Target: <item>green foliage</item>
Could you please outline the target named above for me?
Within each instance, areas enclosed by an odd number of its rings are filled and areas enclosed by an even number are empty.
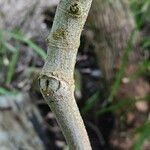
[[[35,50],[35,51],[42,59],[46,59],[46,55],[45,51],[36,44],[29,39],[24,36],[20,33],[19,32],[15,33],[16,32],[10,32],[9,30],[8,34],[13,38],[16,40],[18,40],[18,41],[26,43],[28,46],[34,50]]]
[[[150,14],[150,1],[148,0],[131,0],[131,7],[136,20],[137,26],[138,29],[140,30],[146,22],[149,22]],[[129,41],[122,60],[120,69],[117,74],[116,77],[116,79],[113,86],[112,87],[111,92],[109,98],[109,100],[111,103],[118,90],[120,86],[120,82],[123,76],[124,72],[125,69],[128,62],[128,57],[133,47],[132,41],[133,37],[131,37],[131,38]],[[122,109],[126,107],[128,108],[132,106],[138,101],[150,101],[150,95],[148,95],[144,97],[139,99],[132,99],[134,98],[121,100],[120,101],[107,107],[103,108],[95,113],[98,115],[102,115],[105,113],[119,111],[117,110]],[[135,150],[141,150],[143,144],[146,139],[150,138],[150,122],[148,121],[146,121],[146,123],[141,125],[140,127],[136,129],[136,134],[138,134],[138,137],[134,144],[132,149]],[[136,78],[140,76],[149,74],[150,66],[150,62],[149,60],[145,60],[139,64],[138,71],[130,76],[130,80],[134,80]],[[148,37],[144,37],[142,40],[141,45],[144,51],[145,50],[149,50],[150,48],[150,38]]]
[[[131,6],[133,13],[134,16],[136,20],[138,30],[141,30],[144,25],[150,21],[150,1],[148,0],[131,0]],[[111,92],[109,98],[110,103],[112,101],[120,86],[120,82],[123,76],[125,68],[127,64],[128,60],[128,56],[133,46],[131,40],[129,40],[128,44],[126,49],[122,60],[120,69],[116,76],[116,79],[113,86],[112,87]],[[141,101],[145,100],[146,101],[150,101],[150,95],[148,95],[141,99],[129,99],[121,100],[115,104],[113,104],[100,110],[95,113],[98,115],[103,115],[104,113],[113,112],[123,108],[133,106],[137,101]],[[135,150],[141,150],[141,148],[144,142],[147,138],[150,138],[150,122],[146,121],[146,123],[142,125],[137,130],[136,128],[136,133],[140,134],[139,135],[138,138],[135,142],[132,149]],[[149,60],[145,60],[139,64],[139,66],[138,71],[130,76],[130,80],[133,80],[138,77],[144,75],[144,76],[149,74],[150,66],[150,62]],[[145,50],[150,50],[150,39],[149,37],[145,37],[142,39],[141,46],[145,52]]]
[[[149,37],[145,37],[144,39],[143,37],[142,44],[143,49],[148,50],[150,50],[150,38]]]
[[[135,98],[133,98],[123,99],[118,102],[115,104],[113,104],[107,107],[103,108],[95,113],[98,115],[103,115],[105,113],[118,111],[117,110],[127,107],[128,107],[128,108],[134,105],[136,102],[141,101],[150,101],[150,95],[148,95],[142,98],[133,99]]]
[[[22,34],[18,32],[8,31],[4,31],[0,30],[0,67],[2,68],[1,70],[3,73],[4,71],[6,75],[4,76],[6,77],[5,81],[2,81],[3,84],[10,85],[12,81],[13,77],[14,76],[16,67],[20,52],[19,46],[21,43],[25,43],[29,47],[35,51],[35,53],[41,57],[41,59],[45,59],[46,58],[46,54],[45,51],[36,44],[29,39],[22,35]],[[13,94],[16,92],[9,91],[2,87],[0,87],[0,94],[9,95]],[[13,40],[13,42],[12,42],[11,40]],[[11,44],[13,43],[13,45]]]
[[[116,79],[112,87],[110,95],[108,99],[109,102],[113,102],[112,101],[118,90],[120,86],[121,80],[124,74],[124,72],[128,62],[128,58],[130,53],[132,50],[134,46],[133,42],[134,40],[134,38],[136,31],[135,29],[132,34],[131,32],[131,36],[129,40],[128,39],[127,48],[126,46],[125,50],[122,60],[119,71],[118,72],[116,75]]]
[[[142,149],[142,145],[143,145],[145,140],[149,138],[150,138],[150,121],[147,121],[135,130],[135,134],[138,134],[138,137],[135,143],[134,144],[132,149],[135,150],[141,150]]]
[[[148,76],[149,75],[150,67],[150,60],[145,60],[139,64],[138,69],[135,73],[130,75],[129,79],[132,80],[133,80],[140,76]]]
[[[133,11],[133,13],[135,17],[137,23],[137,27],[140,29],[144,24],[146,22],[150,21],[149,18],[150,20],[150,1],[148,0],[133,0],[129,1],[131,2],[131,7]]]
[[[12,80],[12,78],[14,74],[15,70],[15,66],[16,66],[19,55],[19,52],[16,48],[16,52],[13,53],[11,60],[8,67],[7,75],[6,80],[6,84],[10,84]]]
[[[86,102],[84,106],[81,110],[81,114],[83,114],[83,115],[87,113],[88,111],[92,109],[93,105],[94,106],[98,99],[99,95],[99,91],[96,92],[96,93],[91,96],[87,101],[86,99]]]
[[[18,93],[19,92],[15,90],[13,91],[8,91],[7,89],[0,87],[0,95],[14,95]]]

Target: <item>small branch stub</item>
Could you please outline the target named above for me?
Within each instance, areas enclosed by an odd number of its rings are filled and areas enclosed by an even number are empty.
[[[58,29],[53,33],[53,37],[55,40],[62,39],[60,38],[65,39],[66,39],[66,37],[68,33],[65,29],[61,28],[59,29]]]
[[[81,6],[79,2],[75,2],[71,4],[69,10],[69,14],[72,14],[70,15],[76,18],[79,18],[81,16],[82,10]]]

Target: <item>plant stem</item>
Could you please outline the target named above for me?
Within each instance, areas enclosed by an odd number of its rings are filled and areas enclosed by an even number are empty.
[[[61,0],[57,8],[57,9],[53,24],[52,29],[47,41],[48,43],[48,55],[41,73],[40,78],[40,86],[43,96],[50,107],[52,111],[53,111],[65,137],[70,149],[73,150],[91,150],[91,148],[87,133],[82,119],[79,112],[74,96],[74,81],[73,77],[77,51],[80,43],[80,36],[88,14],[91,4],[92,0]]]

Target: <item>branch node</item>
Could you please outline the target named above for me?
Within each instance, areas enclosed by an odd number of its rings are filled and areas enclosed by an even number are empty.
[[[39,80],[40,84],[41,91],[45,93],[46,95],[50,95],[52,93],[57,92],[60,88],[60,81],[54,77],[49,77],[45,75],[44,75],[42,76],[41,76]]]
[[[66,39],[66,38],[68,34],[68,32],[64,29],[62,28],[57,29],[53,34],[53,38],[56,40],[61,39]]]
[[[75,2],[71,4],[69,9],[69,13],[72,14],[70,15],[76,18],[82,17],[81,16],[82,8],[81,7],[79,3],[80,2]]]

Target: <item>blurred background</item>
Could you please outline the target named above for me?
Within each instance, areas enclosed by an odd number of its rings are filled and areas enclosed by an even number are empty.
[[[77,57],[74,77],[76,86],[75,93],[76,100],[87,129],[93,150],[150,150],[150,83],[150,54],[150,0],[93,0],[93,4],[81,37],[81,41]],[[0,150],[67,150],[68,148],[60,129],[57,124],[55,117],[45,102],[40,92],[38,78],[45,60],[47,47],[46,40],[52,26],[58,0],[0,0]]]

